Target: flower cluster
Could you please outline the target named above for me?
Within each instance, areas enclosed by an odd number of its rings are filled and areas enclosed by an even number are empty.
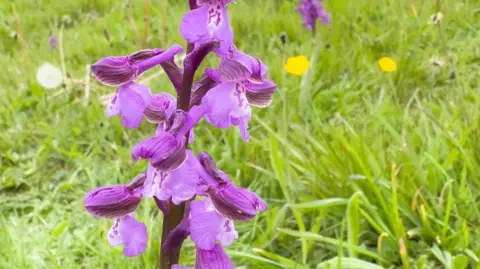
[[[185,210],[184,217],[175,228],[170,230],[162,247],[164,251],[179,251],[183,240],[189,236],[197,248],[195,268],[234,268],[224,249],[238,237],[233,221],[244,221],[254,218],[256,214],[267,209],[266,203],[254,193],[235,185],[228,175],[218,168],[209,154],[204,151],[196,154],[187,148],[188,143],[193,143],[193,129],[202,118],[217,128],[238,127],[242,138],[247,142],[249,137],[248,128],[252,106],[261,108],[269,106],[276,88],[275,83],[267,79],[267,67],[257,58],[239,51],[233,44],[233,33],[229,23],[227,5],[233,0],[190,0],[191,10],[185,14],[180,27],[180,32],[190,45],[182,68],[175,63],[174,57],[184,50],[180,45],[174,45],[166,50],[158,49],[141,50],[126,56],[105,57],[91,66],[97,80],[105,85],[116,86],[117,90],[106,111],[107,116],[120,116],[123,127],[136,129],[144,119],[156,125],[155,135],[138,143],[131,151],[133,160],[148,159],[146,171],[137,176],[128,184],[94,189],[86,195],[84,201],[86,210],[92,215],[113,220],[113,225],[108,234],[108,240],[111,246],[124,245],[123,252],[126,256],[135,256],[144,252],[147,246],[147,230],[144,224],[135,220],[134,213],[143,199],[154,198],[165,219],[169,218],[175,205],[182,205]],[[179,97],[176,101],[169,93],[153,93],[147,86],[134,82],[143,72],[158,66],[162,66]],[[193,84],[194,76],[202,61],[212,51],[222,60],[217,68],[207,68],[201,78]],[[180,105],[182,97],[187,97],[187,107]],[[173,264],[171,268],[186,268]]]
[[[310,30],[314,31],[315,29],[316,21],[320,18],[323,24],[330,24],[330,17],[329,13],[325,11],[321,2],[323,0],[300,0],[299,6],[297,8],[297,12],[301,14],[303,21],[304,25]]]

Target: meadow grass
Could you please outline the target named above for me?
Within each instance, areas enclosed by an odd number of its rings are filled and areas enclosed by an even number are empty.
[[[440,26],[429,24],[430,16],[438,11],[437,1],[389,0],[323,1],[332,15],[332,25],[321,27],[314,39],[302,25],[293,1],[268,0],[256,1],[239,0],[230,10],[237,47],[260,58],[270,67],[270,77],[280,85],[271,108],[253,111],[255,115],[250,123],[251,142],[245,145],[236,130],[216,130],[203,122],[196,131],[195,151],[206,149],[239,185],[253,189],[268,201],[269,210],[252,221],[236,225],[242,237],[228,249],[238,268],[372,268],[440,268],[453,269],[476,268],[480,255],[479,231],[480,135],[480,3],[475,0],[440,0],[440,8],[444,16]],[[112,223],[91,217],[83,209],[83,195],[90,189],[101,185],[125,183],[145,167],[145,162],[131,162],[130,150],[137,141],[150,135],[154,127],[146,122],[137,130],[123,129],[118,118],[106,119],[100,98],[114,90],[86,79],[88,65],[107,55],[124,55],[141,48],[145,29],[145,1],[135,0],[130,5],[114,0],[78,1],[25,0],[0,2],[0,54],[0,205],[0,268],[157,268],[162,216],[151,201],[143,203],[137,215],[149,228],[150,242],[146,253],[136,258],[123,258],[120,248],[110,248],[104,236]],[[178,33],[178,26],[186,7],[185,1],[169,0],[165,18],[159,0],[151,0],[148,47],[162,47],[183,42]],[[63,68],[73,80],[56,90],[43,90],[35,80],[36,69],[46,61]],[[302,54],[311,59],[311,69],[302,78],[283,72],[286,57]],[[397,60],[398,71],[383,74],[376,61],[384,55]],[[147,83],[156,92],[173,90],[164,76],[160,75]],[[187,241],[182,259],[184,264],[193,264],[193,244]],[[50,34],[59,37],[63,54],[47,45]],[[436,67],[430,60],[436,55],[445,65]],[[287,44],[281,44],[281,33],[287,34]],[[85,80],[92,91],[87,99]]]

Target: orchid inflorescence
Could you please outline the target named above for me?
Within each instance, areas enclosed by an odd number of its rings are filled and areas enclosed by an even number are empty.
[[[330,24],[330,14],[327,12],[325,10],[322,3],[322,0],[301,0],[296,10],[302,16],[304,25],[311,31],[315,31],[315,28],[317,20],[320,19],[323,24]]]
[[[249,139],[248,122],[251,117],[251,106],[262,107],[269,106],[277,85],[267,79],[267,67],[257,58],[239,51],[233,44],[233,32],[229,24],[227,6],[233,0],[189,0],[191,10],[184,15],[179,31],[188,43],[187,53],[181,69],[173,58],[184,50],[180,45],[174,45],[167,49],[146,49],[124,56],[106,57],[92,65],[92,70],[98,82],[118,88],[106,111],[107,116],[120,116],[123,127],[136,129],[144,119],[158,126],[154,135],[138,143],[132,150],[133,160],[145,159],[150,160],[147,169],[125,185],[101,187],[90,191],[85,197],[85,208],[92,215],[113,220],[113,225],[107,235],[110,246],[124,245],[123,252],[126,256],[136,256],[144,252],[147,246],[147,230],[144,224],[135,219],[134,213],[143,199],[153,198],[166,219],[179,215],[175,210],[181,210],[180,217],[174,227],[169,227],[162,243],[162,259],[171,259],[164,268],[185,268],[178,265],[178,254],[184,240],[189,236],[197,247],[195,268],[234,268],[224,249],[239,236],[234,227],[234,221],[244,221],[254,218],[258,212],[264,212],[267,207],[266,203],[253,192],[234,185],[228,175],[218,168],[210,155],[205,152],[195,154],[187,148],[188,143],[194,143],[193,129],[202,118],[216,127],[221,129],[237,126],[245,143]],[[167,93],[152,93],[148,87],[134,81],[144,72],[158,66],[162,67],[177,93],[178,99]],[[211,51],[221,59],[218,69],[207,68],[199,80],[193,83],[194,76],[201,63]]]

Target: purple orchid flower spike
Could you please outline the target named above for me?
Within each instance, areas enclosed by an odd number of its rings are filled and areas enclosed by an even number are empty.
[[[318,19],[322,19],[321,20],[323,24],[330,24],[330,15],[324,9],[321,0],[301,0],[296,10],[302,16],[304,25],[310,30],[313,31],[315,30],[315,26]]]
[[[179,45],[174,45],[165,51],[158,49],[143,50],[127,56],[112,56],[101,59],[91,66],[91,68],[97,80],[106,85],[113,86],[118,86],[129,83],[135,80],[144,72],[164,62],[172,60],[175,55],[182,52],[183,48]]]
[[[107,236],[111,246],[123,245],[123,253],[127,256],[138,256],[146,250],[148,237],[146,226],[134,218],[134,213],[143,199],[152,198],[163,213],[162,244],[160,269],[187,269],[178,265],[182,244],[189,236],[196,246],[196,256],[195,269],[234,269],[233,265],[224,249],[239,237],[233,222],[249,220],[267,209],[265,201],[251,191],[234,185],[228,175],[219,169],[208,153],[202,152],[196,157],[192,151],[187,149],[187,143],[193,143],[193,130],[202,118],[218,128],[239,127],[242,138],[248,142],[248,124],[252,111],[251,106],[263,108],[270,105],[277,85],[267,79],[268,69],[259,59],[237,50],[233,43],[233,31],[230,27],[227,6],[233,0],[189,0],[190,11],[183,17],[180,32],[188,42],[186,56],[183,62],[183,69],[175,64],[174,57],[184,49],[177,44],[166,50],[156,49],[141,50],[126,56],[105,57],[92,65],[92,70],[98,82],[118,88],[106,111],[107,117],[119,116],[125,128],[138,128],[144,118],[157,126],[154,135],[136,144],[131,153],[133,160],[148,159],[148,169],[127,184],[97,188],[89,192],[84,199],[86,211],[96,217],[113,219],[113,225]],[[135,82],[142,73],[158,65],[162,67],[177,94],[177,99],[167,93],[154,93],[148,87]],[[217,69],[207,68],[202,78],[195,82],[196,72],[210,52],[214,52],[222,59]]]
[[[196,8],[185,14],[180,26],[180,32],[185,39],[196,46],[215,40],[220,43],[219,48],[215,51],[220,54],[225,54],[233,43],[233,32],[230,26],[226,5],[233,0],[197,0],[196,5],[192,2],[191,5]]]

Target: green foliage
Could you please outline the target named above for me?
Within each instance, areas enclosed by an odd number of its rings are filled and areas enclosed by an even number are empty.
[[[255,109],[251,125],[251,143],[244,145],[236,130],[216,130],[203,122],[196,132],[195,150],[207,150],[239,185],[254,190],[267,200],[270,209],[253,221],[237,224],[241,238],[228,249],[239,268],[419,268],[476,268],[480,253],[480,212],[478,207],[480,176],[480,45],[478,0],[440,0],[444,18],[439,27],[429,24],[430,16],[437,11],[436,1],[347,0],[323,1],[332,15],[332,25],[320,27],[315,39],[302,27],[300,17],[294,11],[296,1],[264,0],[239,0],[229,8],[238,48],[259,57],[269,66],[271,78],[280,86],[273,105],[265,110]],[[124,55],[141,47],[145,16],[144,0],[131,1],[130,5],[110,0],[86,1],[23,0],[0,2],[0,53],[0,131],[0,268],[157,268],[162,217],[151,201],[143,203],[137,215],[149,228],[150,242],[146,253],[134,259],[122,257],[120,248],[110,248],[104,237],[112,223],[90,217],[83,209],[83,195],[92,188],[102,185],[125,183],[144,168],[146,163],[132,163],[129,152],[136,142],[152,134],[154,126],[145,122],[138,131],[122,129],[118,118],[106,119],[100,98],[114,90],[91,81],[88,100],[85,87],[87,65],[106,55]],[[180,19],[186,7],[185,1],[170,1],[164,19],[160,0],[152,0],[148,45],[161,48],[173,43],[184,44],[177,32]],[[36,69],[45,62],[63,66],[73,80],[56,90],[42,89],[35,80]],[[302,54],[311,59],[311,68],[302,79],[282,71],[287,57]],[[382,73],[376,61],[384,55],[397,60],[398,70],[393,73]],[[153,91],[173,91],[166,78],[161,74],[148,82]],[[62,37],[64,62],[58,49],[51,49],[48,44],[49,34]],[[193,264],[193,243],[186,242],[183,264]],[[430,60],[435,55],[444,61],[443,67],[433,65]],[[283,46],[279,38],[282,32],[288,34],[288,42]]]

